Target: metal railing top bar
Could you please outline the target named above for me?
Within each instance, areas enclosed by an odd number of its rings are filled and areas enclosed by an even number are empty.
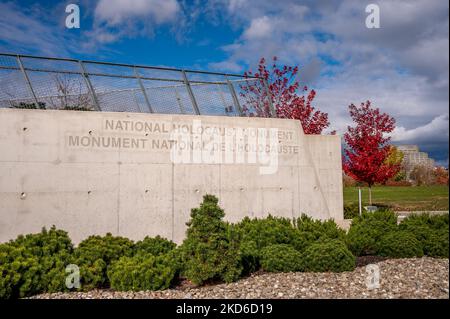
[[[87,60],[79,60],[71,58],[47,57],[21,54],[3,53],[0,52],[0,56],[5,56],[26,58],[30,58],[47,60],[62,61],[93,64],[126,67],[135,68],[150,69],[166,71],[171,71],[191,73],[195,73],[209,75],[229,76],[234,77],[244,77],[244,75],[240,74],[225,73],[208,71],[193,70],[178,68],[163,67],[157,66],[140,65],[121,63],[108,62]],[[258,76],[245,75],[245,77],[252,79],[258,79]]]
[[[48,73],[68,74],[77,75],[81,75],[84,74],[80,71],[75,71],[55,70],[34,68],[24,67],[23,69],[26,71]],[[98,73],[88,72],[88,76],[98,76],[111,77],[122,78],[135,79],[137,76],[129,75],[122,75],[107,73]],[[184,83],[185,81],[181,79],[162,78],[152,77],[146,77],[140,75],[139,77],[143,80],[157,81],[166,82],[175,82]],[[192,84],[227,84],[227,81],[204,81],[192,79],[188,81]],[[0,69],[9,70],[19,70],[17,71],[23,70],[19,67],[1,66],[0,65]],[[246,81],[246,78],[240,79],[228,80],[232,82],[237,82]],[[254,80],[259,78],[248,78],[248,80]],[[196,73],[200,72],[195,71]]]

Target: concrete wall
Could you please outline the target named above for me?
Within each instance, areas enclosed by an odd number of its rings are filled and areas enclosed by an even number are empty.
[[[0,242],[14,238],[19,234],[37,232],[44,226],[54,225],[67,231],[76,243],[92,234],[104,234],[108,232],[137,240],[147,235],[154,236],[158,234],[179,243],[183,239],[191,208],[199,205],[205,192],[217,195],[229,221],[237,221],[245,216],[263,217],[269,214],[292,218],[304,213],[320,219],[333,218],[338,221],[343,219],[340,137],[336,136],[305,136],[298,122],[293,120],[153,114],[0,109]],[[234,163],[224,162],[204,162],[174,163],[173,152],[174,129],[183,124],[187,128],[197,127],[199,122],[205,132],[225,128],[234,134],[236,128],[255,128],[278,129],[276,142],[279,147],[276,170],[271,173],[262,173],[261,168],[269,165],[261,160],[236,163],[236,152],[233,152]]]

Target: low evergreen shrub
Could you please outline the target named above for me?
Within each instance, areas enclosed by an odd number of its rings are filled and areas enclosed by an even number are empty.
[[[373,213],[365,212],[360,216],[353,219],[351,226],[347,234],[346,241],[348,247],[353,254],[357,256],[368,255],[378,255],[378,242],[384,234],[398,229],[397,224],[397,216],[391,211],[380,210]]]
[[[117,236],[108,233],[104,236],[91,236],[81,242],[74,251],[74,259],[73,263],[77,265],[80,269],[80,278],[82,289],[86,290],[96,288],[107,287],[109,283],[107,276],[107,267],[114,261],[124,256],[129,257],[133,255],[134,251],[134,245],[132,241],[126,238]]]
[[[301,254],[295,249],[291,246],[286,244],[277,244],[268,246],[262,249],[261,254],[261,265],[264,270],[270,272],[294,272],[300,270],[301,262]]]
[[[282,244],[289,245],[300,251],[307,245],[307,241],[303,234],[296,228],[290,219],[279,217],[274,217],[270,215],[266,218],[260,219],[256,218],[252,219],[246,217],[234,226],[240,237],[240,249],[244,273],[250,273],[260,269],[260,264],[261,252],[265,247],[273,245]]]
[[[344,219],[352,219],[358,216],[359,216],[359,205],[356,201],[356,203],[346,204],[344,204]]]
[[[440,257],[449,258],[449,218],[448,214],[439,215],[421,214],[413,214],[405,218],[400,224],[398,229],[409,232],[414,235],[417,240],[421,243],[424,254],[433,257]]]
[[[378,245],[378,254],[382,256],[396,258],[406,258],[419,257],[423,256],[423,251],[421,243],[418,241],[414,235],[408,232],[404,231],[393,231],[383,235]]]
[[[70,262],[73,245],[66,231],[57,230],[54,226],[47,231],[44,227],[40,233],[17,236],[17,239],[4,244],[0,244],[0,298],[13,298],[24,297],[43,292],[52,292],[65,290],[65,268]]]
[[[331,219],[323,221],[319,220],[315,220],[310,217],[306,215],[302,214],[300,218],[296,219],[294,223],[299,231],[305,246],[304,248],[310,244],[322,240],[328,240],[335,239],[339,240],[344,241],[346,237],[345,231],[338,227],[336,223]]]
[[[161,290],[169,288],[170,285],[174,278],[177,271],[175,264],[169,255],[160,255],[156,256],[151,254],[146,255],[142,253],[132,257],[122,257],[118,260],[113,262],[111,266],[108,269],[107,273],[112,289],[119,291],[132,291],[155,290]]]
[[[183,263],[182,275],[193,282],[195,284],[199,285],[208,280],[214,280],[219,279],[227,282],[231,282],[237,280],[242,272],[241,260],[239,250],[239,241],[232,228],[222,220],[224,216],[224,212],[218,205],[218,199],[212,195],[205,195],[199,208],[195,208],[191,210],[191,218],[187,225],[187,236],[180,248],[181,256]]]
[[[135,254],[151,254],[155,256],[165,254],[172,250],[176,248],[176,244],[173,242],[160,236],[150,237],[146,236],[143,240],[136,242],[134,246],[134,250]]]
[[[301,256],[301,267],[302,271],[313,272],[341,272],[354,270],[356,263],[356,259],[343,242],[336,240],[325,240],[323,241],[312,244],[305,249]]]

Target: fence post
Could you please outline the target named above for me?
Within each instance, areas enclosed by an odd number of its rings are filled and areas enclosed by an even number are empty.
[[[225,74],[225,78],[229,89],[232,96],[233,102],[235,106],[236,110],[237,109],[240,116],[243,116],[243,114],[241,106],[238,99],[234,88],[232,84],[229,80],[227,76]]]
[[[178,93],[176,86],[174,86],[174,88],[176,99],[180,108],[180,110],[182,114],[186,114],[181,98]]]
[[[145,101],[150,112],[150,113],[154,113],[154,112],[151,105],[147,95],[146,91],[136,67],[134,67],[134,69],[135,75],[138,81],[140,87],[144,96]]]
[[[277,117],[272,101],[272,96],[267,83],[266,79],[263,78],[262,81],[263,81],[263,85],[267,95],[269,106],[272,117]]]
[[[19,65],[19,67],[23,74],[26,82],[29,88],[34,100],[36,104],[36,108],[39,108],[39,103],[34,91],[31,83],[27,73],[22,63],[21,59],[19,55],[17,55],[17,61]]]
[[[185,85],[191,100],[194,110],[197,115],[200,115],[200,112],[194,95],[188,79],[185,71],[183,70],[182,69],[182,73]]]
[[[98,100],[93,87],[91,83],[85,68],[83,62],[80,60],[78,61],[80,66],[82,75],[85,80],[86,85],[88,88],[88,89],[91,94],[94,104],[94,106],[97,111],[101,111]]]

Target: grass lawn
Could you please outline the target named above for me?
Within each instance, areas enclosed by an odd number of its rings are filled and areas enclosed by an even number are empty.
[[[410,187],[376,186],[372,188],[372,201],[374,205],[378,204],[382,204],[390,206],[397,211],[404,211],[449,210],[449,190],[448,186],[422,186]],[[344,204],[358,203],[358,187],[344,187]],[[368,205],[369,203],[368,197],[369,193],[367,187],[362,187],[362,197],[363,205]]]

